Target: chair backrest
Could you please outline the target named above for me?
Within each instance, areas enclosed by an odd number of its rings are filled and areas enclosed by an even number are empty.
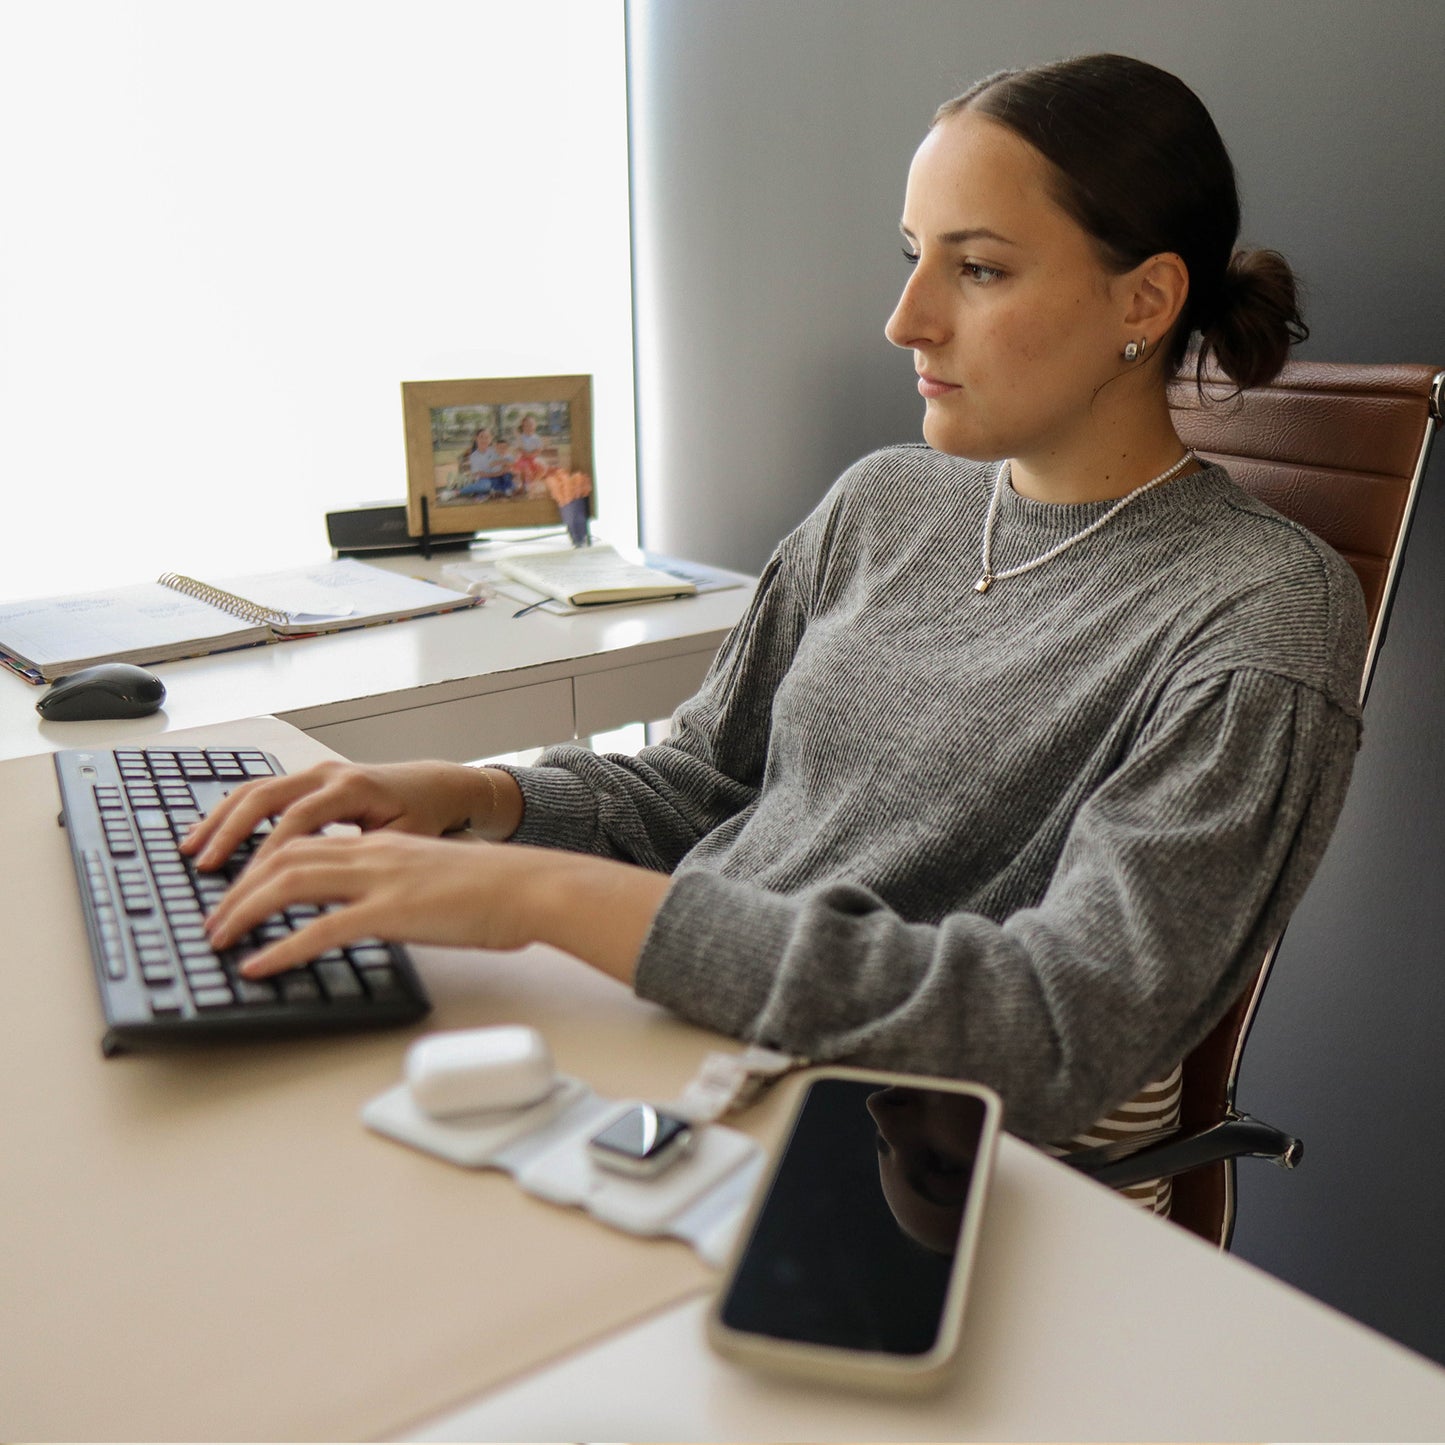
[[[1224,465],[1238,484],[1329,543],[1351,563],[1363,586],[1371,631],[1361,693],[1366,695],[1387,623],[1414,508],[1436,424],[1441,420],[1445,372],[1432,366],[1290,362],[1274,383],[1237,394],[1222,378],[1207,378],[1203,399],[1189,366],[1170,389],[1170,405],[1180,437],[1202,457]],[[1189,1132],[1221,1121],[1232,1113],[1241,1057],[1279,943],[1275,940],[1249,988],[1211,1034],[1185,1061],[1180,1127]],[[1233,1162],[1202,1167],[1174,1180],[1172,1218],[1205,1238],[1226,1247],[1232,1232],[1235,1206]]]

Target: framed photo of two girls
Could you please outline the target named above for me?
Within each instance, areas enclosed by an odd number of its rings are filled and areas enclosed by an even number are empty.
[[[592,511],[591,376],[545,376],[402,383],[408,478],[407,521],[410,535],[541,527],[567,524],[575,540],[586,535],[586,521]]]

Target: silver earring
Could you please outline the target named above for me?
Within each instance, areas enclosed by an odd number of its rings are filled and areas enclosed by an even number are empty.
[[[1138,342],[1130,341],[1124,349],[1123,356],[1126,361],[1133,362],[1143,357],[1147,348],[1148,343],[1147,338],[1141,338]]]

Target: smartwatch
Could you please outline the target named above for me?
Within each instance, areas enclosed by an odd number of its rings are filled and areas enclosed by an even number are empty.
[[[650,1178],[659,1175],[692,1149],[695,1137],[691,1122],[645,1104],[631,1106],[589,1139],[586,1147],[589,1157],[600,1167],[636,1178]]]

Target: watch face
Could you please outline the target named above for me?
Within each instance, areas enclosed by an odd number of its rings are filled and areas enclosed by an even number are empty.
[[[597,1163],[629,1173],[651,1173],[659,1171],[686,1150],[692,1139],[691,1127],[687,1121],[644,1104],[631,1107],[592,1138],[588,1148]]]

